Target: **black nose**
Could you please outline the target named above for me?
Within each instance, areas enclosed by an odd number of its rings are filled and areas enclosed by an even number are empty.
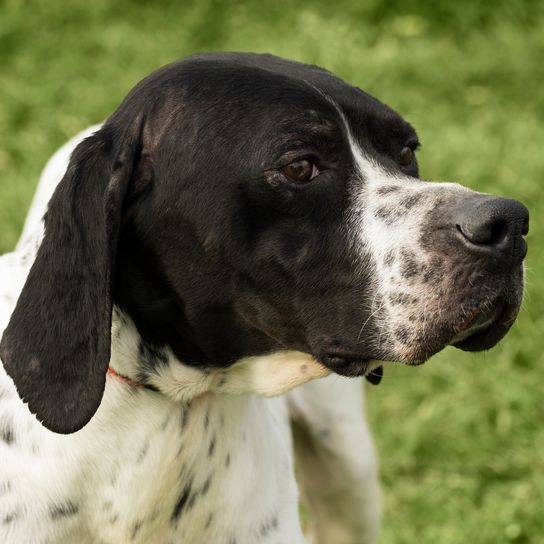
[[[477,195],[468,199],[458,208],[456,215],[456,226],[463,240],[472,252],[493,258],[499,258],[512,264],[519,264],[525,257],[527,250],[527,246],[523,236],[528,233],[529,213],[526,207],[516,200]]]

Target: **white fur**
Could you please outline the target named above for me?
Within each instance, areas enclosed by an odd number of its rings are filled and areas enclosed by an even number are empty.
[[[408,254],[420,271],[429,270],[435,253],[425,251],[421,244],[427,215],[446,199],[451,207],[469,193],[476,194],[460,184],[444,182],[429,182],[398,174],[389,173],[362,150],[350,135],[349,137],[351,150],[357,170],[353,186],[349,225],[349,230],[354,246],[361,256],[363,267],[370,261],[377,267],[372,276],[374,283],[372,287],[371,316],[378,321],[378,336],[373,339],[376,345],[381,345],[385,337],[394,343],[390,349],[396,361],[418,359],[417,351],[430,328],[448,317],[442,311],[448,287],[446,270],[439,280],[432,282],[423,282],[421,272],[408,280],[401,274]],[[406,297],[411,302],[403,306],[393,303],[390,296],[396,294]],[[406,332],[406,339],[400,341],[394,334],[401,326]],[[402,203],[417,197],[417,204],[411,209],[404,208]],[[423,318],[414,323],[414,309]],[[349,136],[349,126],[344,117],[346,131]],[[364,323],[359,335],[365,334]]]

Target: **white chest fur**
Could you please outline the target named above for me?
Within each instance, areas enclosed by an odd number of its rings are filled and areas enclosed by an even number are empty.
[[[297,512],[297,495],[292,467],[291,448],[286,405],[282,399],[265,399],[252,396],[232,397],[206,394],[183,406],[151,391],[141,390],[110,380],[100,409],[89,425],[74,435],[65,436],[52,434],[35,422],[12,390],[6,387],[7,377],[2,373],[2,416],[4,439],[0,441],[2,464],[0,468],[0,538],[2,542],[148,542],[167,543],[172,540],[186,544],[212,543],[303,542]]]

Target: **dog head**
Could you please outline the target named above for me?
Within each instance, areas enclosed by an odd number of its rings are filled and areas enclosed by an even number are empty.
[[[99,131],[79,145],[48,208],[44,239],[1,344],[1,355],[23,398],[48,427],[64,433],[78,429],[90,419],[100,403],[109,361],[112,305],[116,304],[133,320],[142,338],[151,346],[168,346],[183,364],[209,369],[227,367],[242,358],[284,350],[307,352],[338,374],[353,376],[367,374],[372,360],[418,364],[451,343],[467,350],[488,349],[501,339],[516,317],[522,295],[528,212],[519,202],[476,193],[456,184],[420,181],[415,153],[419,143],[414,129],[386,105],[320,68],[251,53],[194,56],[159,70],[137,85]]]

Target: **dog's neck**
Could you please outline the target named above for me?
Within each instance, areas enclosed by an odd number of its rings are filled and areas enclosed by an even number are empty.
[[[306,353],[294,351],[279,351],[259,356],[245,357],[230,367],[219,369],[196,368],[179,361],[168,346],[157,347],[144,342],[132,320],[118,308],[114,308],[112,319],[112,345],[110,365],[116,373],[126,377],[135,384],[142,384],[161,393],[176,402],[187,403],[200,396],[209,393],[231,396],[254,394],[269,397],[282,394],[297,386],[316,378],[328,375],[331,372]]]
[[[131,319],[115,308],[113,313],[111,367],[129,382],[109,374],[103,400],[94,418],[73,439],[80,441],[83,460],[78,462],[93,487],[86,500],[94,524],[111,532],[111,542],[128,541],[135,528],[128,521],[142,519],[160,505],[158,518],[149,524],[147,542],[176,541],[207,530],[210,542],[220,542],[224,535],[235,530],[240,542],[251,542],[261,524],[278,513],[278,534],[281,542],[302,542],[302,535],[292,538],[293,527],[298,527],[297,494],[292,471],[292,451],[289,438],[287,405],[279,399],[265,399],[252,393],[268,396],[281,393],[327,371],[306,355],[288,351],[242,360],[229,369],[208,371],[187,366],[175,358],[169,349],[152,347],[143,343]],[[116,489],[116,511],[131,513],[124,529],[121,519],[117,525],[107,524],[112,512],[104,512],[103,504],[111,499],[111,485]],[[253,484],[250,493],[239,478],[258,460],[260,476]],[[136,465],[119,463],[119,448],[136,460]],[[251,522],[241,528],[236,520],[241,507]],[[219,513],[210,528],[208,522],[211,513]],[[155,390],[136,386],[136,382],[151,387]],[[258,496],[258,501],[247,499]]]

